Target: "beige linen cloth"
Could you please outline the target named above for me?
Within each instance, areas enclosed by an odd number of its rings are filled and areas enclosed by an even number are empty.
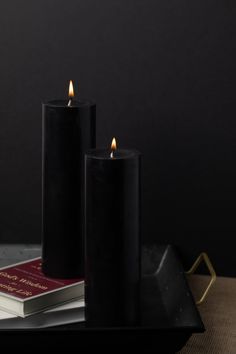
[[[211,289],[205,302],[198,306],[204,324],[206,328],[206,332],[202,334],[194,334],[183,349],[178,354],[236,354],[236,278],[217,277],[216,281]],[[209,280],[209,276],[193,275],[190,278],[190,286],[195,296],[199,298],[199,295]]]

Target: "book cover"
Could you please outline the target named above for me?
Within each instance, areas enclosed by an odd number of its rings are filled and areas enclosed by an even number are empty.
[[[23,317],[35,312],[46,309],[50,306],[56,306],[61,303],[77,298],[83,295],[83,279],[55,279],[44,276],[41,270],[41,258],[35,258],[37,259],[30,260],[5,267],[0,269],[0,308]]]

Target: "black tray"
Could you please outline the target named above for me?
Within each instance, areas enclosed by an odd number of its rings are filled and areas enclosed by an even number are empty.
[[[70,349],[75,344],[80,352],[87,352],[95,347],[102,352],[124,351],[127,345],[135,350],[142,350],[146,353],[174,353],[182,348],[193,333],[204,332],[204,327],[187,282],[182,265],[175,251],[171,245],[166,246],[156,246],[143,249],[142,262],[141,307],[142,318],[140,327],[124,328],[86,328],[84,323],[56,327],[45,330],[30,330],[24,331],[18,330],[13,332],[3,331],[1,333],[10,334],[12,340],[14,336],[18,336],[16,341],[11,341],[11,348],[14,349],[14,345],[19,348],[20,343],[37,343],[37,349],[43,349],[47,339],[47,348],[66,350]]]

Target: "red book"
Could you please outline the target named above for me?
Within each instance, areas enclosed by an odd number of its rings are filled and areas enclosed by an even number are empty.
[[[8,312],[24,317],[34,313],[39,312],[66,302],[77,299],[83,296],[84,292],[84,284],[83,279],[57,279],[44,276],[41,270],[41,258],[36,258],[9,266],[0,269],[0,308]]]

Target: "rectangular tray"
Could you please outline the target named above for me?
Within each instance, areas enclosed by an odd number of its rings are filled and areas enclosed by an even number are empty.
[[[149,353],[153,352],[158,353],[174,353],[182,348],[186,343],[193,333],[197,333],[204,332],[205,329],[188,285],[183,267],[173,247],[169,245],[163,246],[155,246],[143,248],[142,259],[141,305],[141,325],[137,327],[111,328],[86,328],[85,323],[80,323],[41,330],[34,329],[30,330],[1,331],[1,340],[3,340],[3,333],[18,337],[15,342],[11,340],[11,347],[14,348],[14,342],[19,347],[21,342],[24,343],[27,339],[28,344],[37,342],[37,349],[43,349],[46,339],[50,349],[50,342],[51,340],[53,349],[67,350],[75,345],[82,351],[93,350],[95,345],[96,349],[105,352],[111,352],[114,350],[124,350],[127,346],[131,346],[134,350],[138,349]]]

